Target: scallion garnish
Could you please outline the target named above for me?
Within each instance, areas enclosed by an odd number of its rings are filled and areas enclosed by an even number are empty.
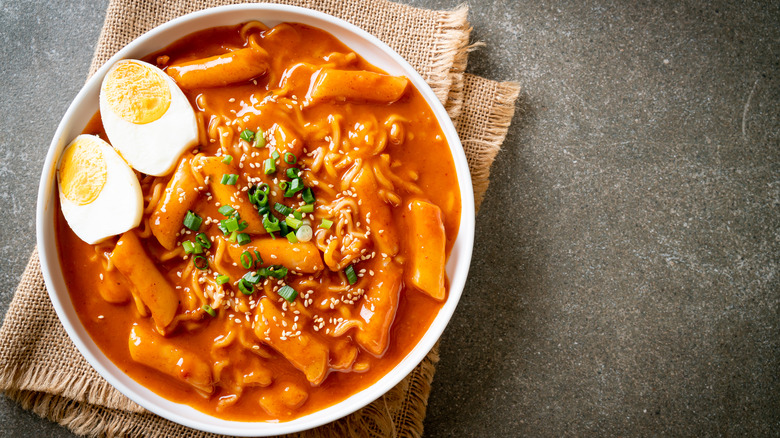
[[[198,256],[193,257],[193,262],[196,268],[200,270],[207,270],[209,266],[209,263],[207,258],[203,256],[198,255]]]
[[[263,219],[263,225],[267,232],[272,233],[280,230],[279,220],[269,212]]]
[[[196,237],[195,241],[200,244],[203,248],[208,249],[212,248],[211,247],[211,242],[207,235],[204,233],[200,233],[196,235]]]
[[[297,210],[296,210],[292,212],[294,218],[300,220],[303,218],[303,214],[301,211]]]
[[[258,270],[257,273],[262,277],[273,277],[278,279],[282,279],[286,276],[288,272],[287,268],[281,265],[270,265],[272,266],[265,267]]]
[[[251,239],[248,233],[238,233],[237,236],[237,240],[238,244],[242,246],[247,244],[251,242]]]
[[[284,162],[291,165],[296,163],[297,162],[297,158],[293,153],[287,152],[284,155]]]
[[[263,260],[258,250],[254,250],[253,252],[254,252],[256,259],[256,264],[259,265],[263,263]]]
[[[286,236],[287,239],[292,243],[298,243],[298,240],[296,236],[295,231],[290,231]]]
[[[285,220],[288,226],[292,228],[297,230],[302,224],[302,221],[293,217],[287,217]]]
[[[200,254],[204,251],[202,247],[199,243],[190,241],[186,241],[182,242],[182,246],[184,250],[185,254]]]
[[[242,277],[242,281],[245,281],[253,285],[258,284],[262,278],[259,273],[255,272],[248,272]]]
[[[230,216],[234,214],[236,210],[231,206],[229,205],[222,205],[218,210],[219,213],[225,216]]]
[[[221,162],[225,164],[230,164],[232,161],[233,157],[230,155],[225,155],[221,161]]]
[[[216,279],[217,284],[221,285],[229,282],[230,281],[230,277],[227,275],[219,275]]]
[[[312,204],[307,204],[300,207],[299,207],[298,211],[302,212],[303,213],[312,213],[314,210],[314,205]]]
[[[245,295],[252,295],[254,291],[254,286],[250,283],[243,279],[241,279],[238,283],[238,287],[241,292]]]
[[[291,303],[295,300],[298,295],[297,291],[288,285],[284,285],[277,292],[278,295],[283,298],[287,301]]]
[[[231,232],[237,231],[239,227],[238,222],[238,218],[235,216],[233,216],[229,218],[221,221],[219,222],[222,224],[226,227],[227,231],[233,233]]]
[[[297,193],[305,188],[304,184],[301,178],[295,178],[291,180],[284,194],[285,197],[290,197]]]
[[[201,217],[195,213],[190,210],[188,210],[183,222],[183,225],[187,228],[193,231],[198,231],[203,221]]]
[[[296,237],[299,241],[303,242],[307,242],[311,240],[313,236],[313,232],[312,228],[308,225],[304,224],[298,229],[296,233]]]
[[[216,311],[209,305],[203,305],[202,308],[202,310],[206,312],[208,314],[213,317],[216,317]]]
[[[281,220],[279,223],[280,228],[279,232],[281,236],[285,236],[290,232],[290,228],[286,222],[286,220]]]
[[[319,227],[325,229],[330,229],[333,224],[334,223],[330,220],[326,219],[322,219],[322,221]]]
[[[349,265],[344,271],[350,285],[354,285],[357,281],[357,275],[354,270],[353,265]]]
[[[251,269],[254,265],[254,261],[250,252],[248,251],[244,251],[240,256],[240,261],[242,266],[246,269]]]
[[[296,178],[298,177],[299,169],[297,168],[288,168],[286,172],[287,177],[293,179],[291,178]]]
[[[308,204],[313,204],[316,200],[316,199],[311,188],[307,187],[302,193],[302,197],[305,203]]]
[[[276,203],[273,208],[278,212],[284,216],[287,216],[292,213],[293,210],[289,207],[285,205],[280,203]]]
[[[267,175],[273,174],[276,170],[276,166],[274,160],[270,158],[269,158],[264,161],[264,173]]]
[[[254,132],[248,129],[246,129],[240,133],[240,138],[250,143],[252,142],[255,136]]]
[[[237,183],[238,179],[238,175],[236,174],[223,174],[220,182],[224,185],[234,185]]]
[[[255,136],[255,142],[252,146],[256,148],[261,148],[265,147],[266,143],[264,133],[262,130],[258,129]]]
[[[275,160],[279,159],[280,155],[278,151],[274,150],[271,154],[271,158],[272,156],[273,160]]]

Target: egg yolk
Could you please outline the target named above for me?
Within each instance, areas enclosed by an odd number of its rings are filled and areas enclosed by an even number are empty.
[[[98,143],[87,139],[76,139],[63,154],[59,171],[59,181],[62,194],[69,200],[78,205],[85,205],[94,201],[103,189],[107,178],[107,167],[102,152]]]
[[[102,90],[112,111],[125,121],[135,124],[146,124],[159,119],[169,108],[171,101],[171,92],[165,79],[157,72],[141,64],[130,62],[124,62],[116,65],[108,74]]]

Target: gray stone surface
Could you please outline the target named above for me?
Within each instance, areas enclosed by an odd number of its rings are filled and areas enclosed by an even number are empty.
[[[780,289],[777,276],[780,247],[780,8],[777,2],[618,2],[470,1],[474,39],[488,43],[470,56],[469,71],[496,79],[520,81],[523,88],[516,119],[493,168],[492,183],[477,221],[477,234],[472,273],[455,316],[445,333],[426,424],[427,436],[776,436],[780,427]],[[0,1],[0,38],[2,97],[0,105],[0,198],[2,206],[0,313],[6,309],[34,241],[34,202],[43,156],[58,121],[83,82],[107,3]],[[68,432],[0,397],[0,436],[71,436]],[[415,6],[454,7],[460,0],[406,0]]]

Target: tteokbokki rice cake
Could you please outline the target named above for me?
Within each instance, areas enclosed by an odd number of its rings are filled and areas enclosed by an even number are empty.
[[[461,210],[460,190],[451,151],[432,109],[407,78],[383,73],[325,31],[302,24],[283,23],[271,28],[257,21],[196,32],[145,58],[121,60],[110,67],[100,87],[100,111],[63,151],[57,169],[59,204],[55,217],[60,262],[71,299],[83,325],[101,351],[129,377],[165,398],[222,419],[243,421],[290,420],[338,403],[382,378],[416,346],[448,297],[447,260],[458,232]]]

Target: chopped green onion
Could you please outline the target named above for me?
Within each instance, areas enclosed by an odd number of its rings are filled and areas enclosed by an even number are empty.
[[[232,162],[233,157],[230,155],[225,155],[221,161],[222,163],[229,164]]]
[[[240,256],[240,261],[242,266],[246,269],[251,269],[254,265],[254,261],[250,252],[248,251],[244,251]]]
[[[298,219],[289,217],[285,219],[286,223],[292,228],[297,230],[302,224],[302,221]]]
[[[295,231],[290,231],[286,236],[289,242],[290,241],[292,243],[298,243],[298,240],[296,236]]]
[[[270,189],[269,185],[265,183],[261,183],[258,187],[257,185],[258,190],[266,194],[267,195],[270,193]]]
[[[258,210],[264,206],[268,204],[268,192],[260,189],[264,184],[267,188],[267,184],[263,183],[261,186],[257,186],[251,185],[247,192],[249,200]]]
[[[206,257],[198,255],[198,256],[193,257],[193,262],[196,268],[200,270],[204,270],[208,269],[209,265],[208,259]]]
[[[295,178],[299,177],[298,172],[299,174],[299,169],[297,168],[288,168],[286,172],[287,177],[293,179],[291,178]]]
[[[290,197],[297,193],[305,188],[304,184],[301,178],[294,178],[290,183],[284,195],[286,197]]]
[[[273,159],[269,158],[265,160],[264,165],[264,173],[267,175],[274,173],[276,171],[276,167],[274,162]]]
[[[245,281],[253,285],[258,284],[262,278],[260,274],[256,272],[248,272],[242,277],[242,281]]]
[[[298,295],[297,291],[291,287],[287,285],[281,287],[277,292],[278,295],[283,298],[287,301],[291,303],[295,300]]]
[[[297,158],[293,153],[287,152],[284,155],[284,159],[285,163],[290,164],[295,164],[297,162]]]
[[[228,239],[229,242],[234,243],[236,242],[238,231],[232,231]]]
[[[254,252],[256,259],[256,264],[259,265],[263,263],[263,260],[258,250],[254,250],[253,252]]]
[[[248,226],[248,222],[244,220],[242,220],[239,222],[239,226],[238,231],[242,231],[245,230]]]
[[[307,242],[311,240],[313,236],[313,232],[312,228],[308,225],[303,224],[297,231],[296,234],[297,239],[302,242]]]
[[[303,213],[312,213],[314,210],[314,205],[312,204],[307,204],[300,207],[299,207],[298,211],[302,212]]]
[[[325,229],[330,229],[333,224],[334,223],[330,220],[326,219],[322,219],[322,221],[319,227]]]
[[[238,287],[241,292],[245,295],[252,295],[254,291],[254,286],[250,283],[243,279],[241,279],[238,283]]]
[[[229,234],[229,232],[223,223],[222,222],[224,221],[220,221],[217,226],[220,231],[225,235]]]
[[[275,160],[279,159],[280,155],[278,151],[274,150],[271,154],[271,157]]]
[[[246,141],[251,143],[255,137],[255,133],[248,129],[246,129],[240,133],[240,138]]]
[[[348,281],[350,285],[354,285],[357,281],[357,275],[354,270],[353,265],[349,265],[344,271],[347,277]]]
[[[289,182],[287,181],[281,181],[279,184],[279,188],[284,191],[286,191],[289,185]]]
[[[279,224],[280,228],[279,233],[280,231],[280,236],[285,236],[290,232],[290,228],[286,222],[286,220],[281,220]]]
[[[303,216],[302,212],[296,210],[292,212],[294,218],[299,219],[299,220],[303,218]]]
[[[276,217],[269,213],[263,220],[263,225],[267,232],[272,233],[280,230],[279,221]]]
[[[234,185],[236,184],[238,179],[238,175],[236,174],[223,174],[220,182],[224,185]]]
[[[256,148],[261,148],[265,147],[266,143],[266,142],[263,130],[258,129],[258,130],[255,137],[255,142],[252,146]]]
[[[206,312],[208,314],[213,317],[216,317],[216,312],[211,306],[207,305],[203,305],[202,308],[202,310]]]
[[[232,206],[228,205],[222,205],[218,210],[219,213],[225,216],[229,216],[233,215],[236,211]]]
[[[210,249],[211,247],[211,242],[207,235],[204,233],[200,233],[196,235],[196,237],[195,241],[200,244],[203,248]]]
[[[190,210],[188,210],[184,220],[183,225],[187,228],[193,231],[198,231],[200,226],[202,222],[202,218],[198,215]]]
[[[216,279],[217,284],[221,285],[229,282],[230,281],[230,277],[227,275],[219,275]]]
[[[281,265],[272,265],[267,267],[262,268],[257,271],[261,277],[273,277],[278,279],[282,279],[286,276],[288,272],[287,268]]]
[[[293,210],[289,207],[285,205],[280,203],[276,203],[273,208],[278,212],[284,216],[287,216],[292,213]]]
[[[251,239],[248,233],[239,233],[237,236],[237,240],[238,244],[242,246],[247,244],[251,242]]]
[[[305,203],[308,204],[313,204],[316,200],[316,199],[313,193],[312,189],[307,187],[302,193],[302,197]]]
[[[185,252],[185,254],[200,254],[204,251],[203,250],[202,246],[197,242],[187,241],[181,242]]]
[[[220,221],[220,224],[223,225],[228,232],[233,232],[238,230],[239,228],[238,218],[235,216],[230,217],[230,218]]]
[[[262,217],[263,214],[264,215],[268,214],[271,211],[267,204],[259,208],[258,207],[258,211]]]

